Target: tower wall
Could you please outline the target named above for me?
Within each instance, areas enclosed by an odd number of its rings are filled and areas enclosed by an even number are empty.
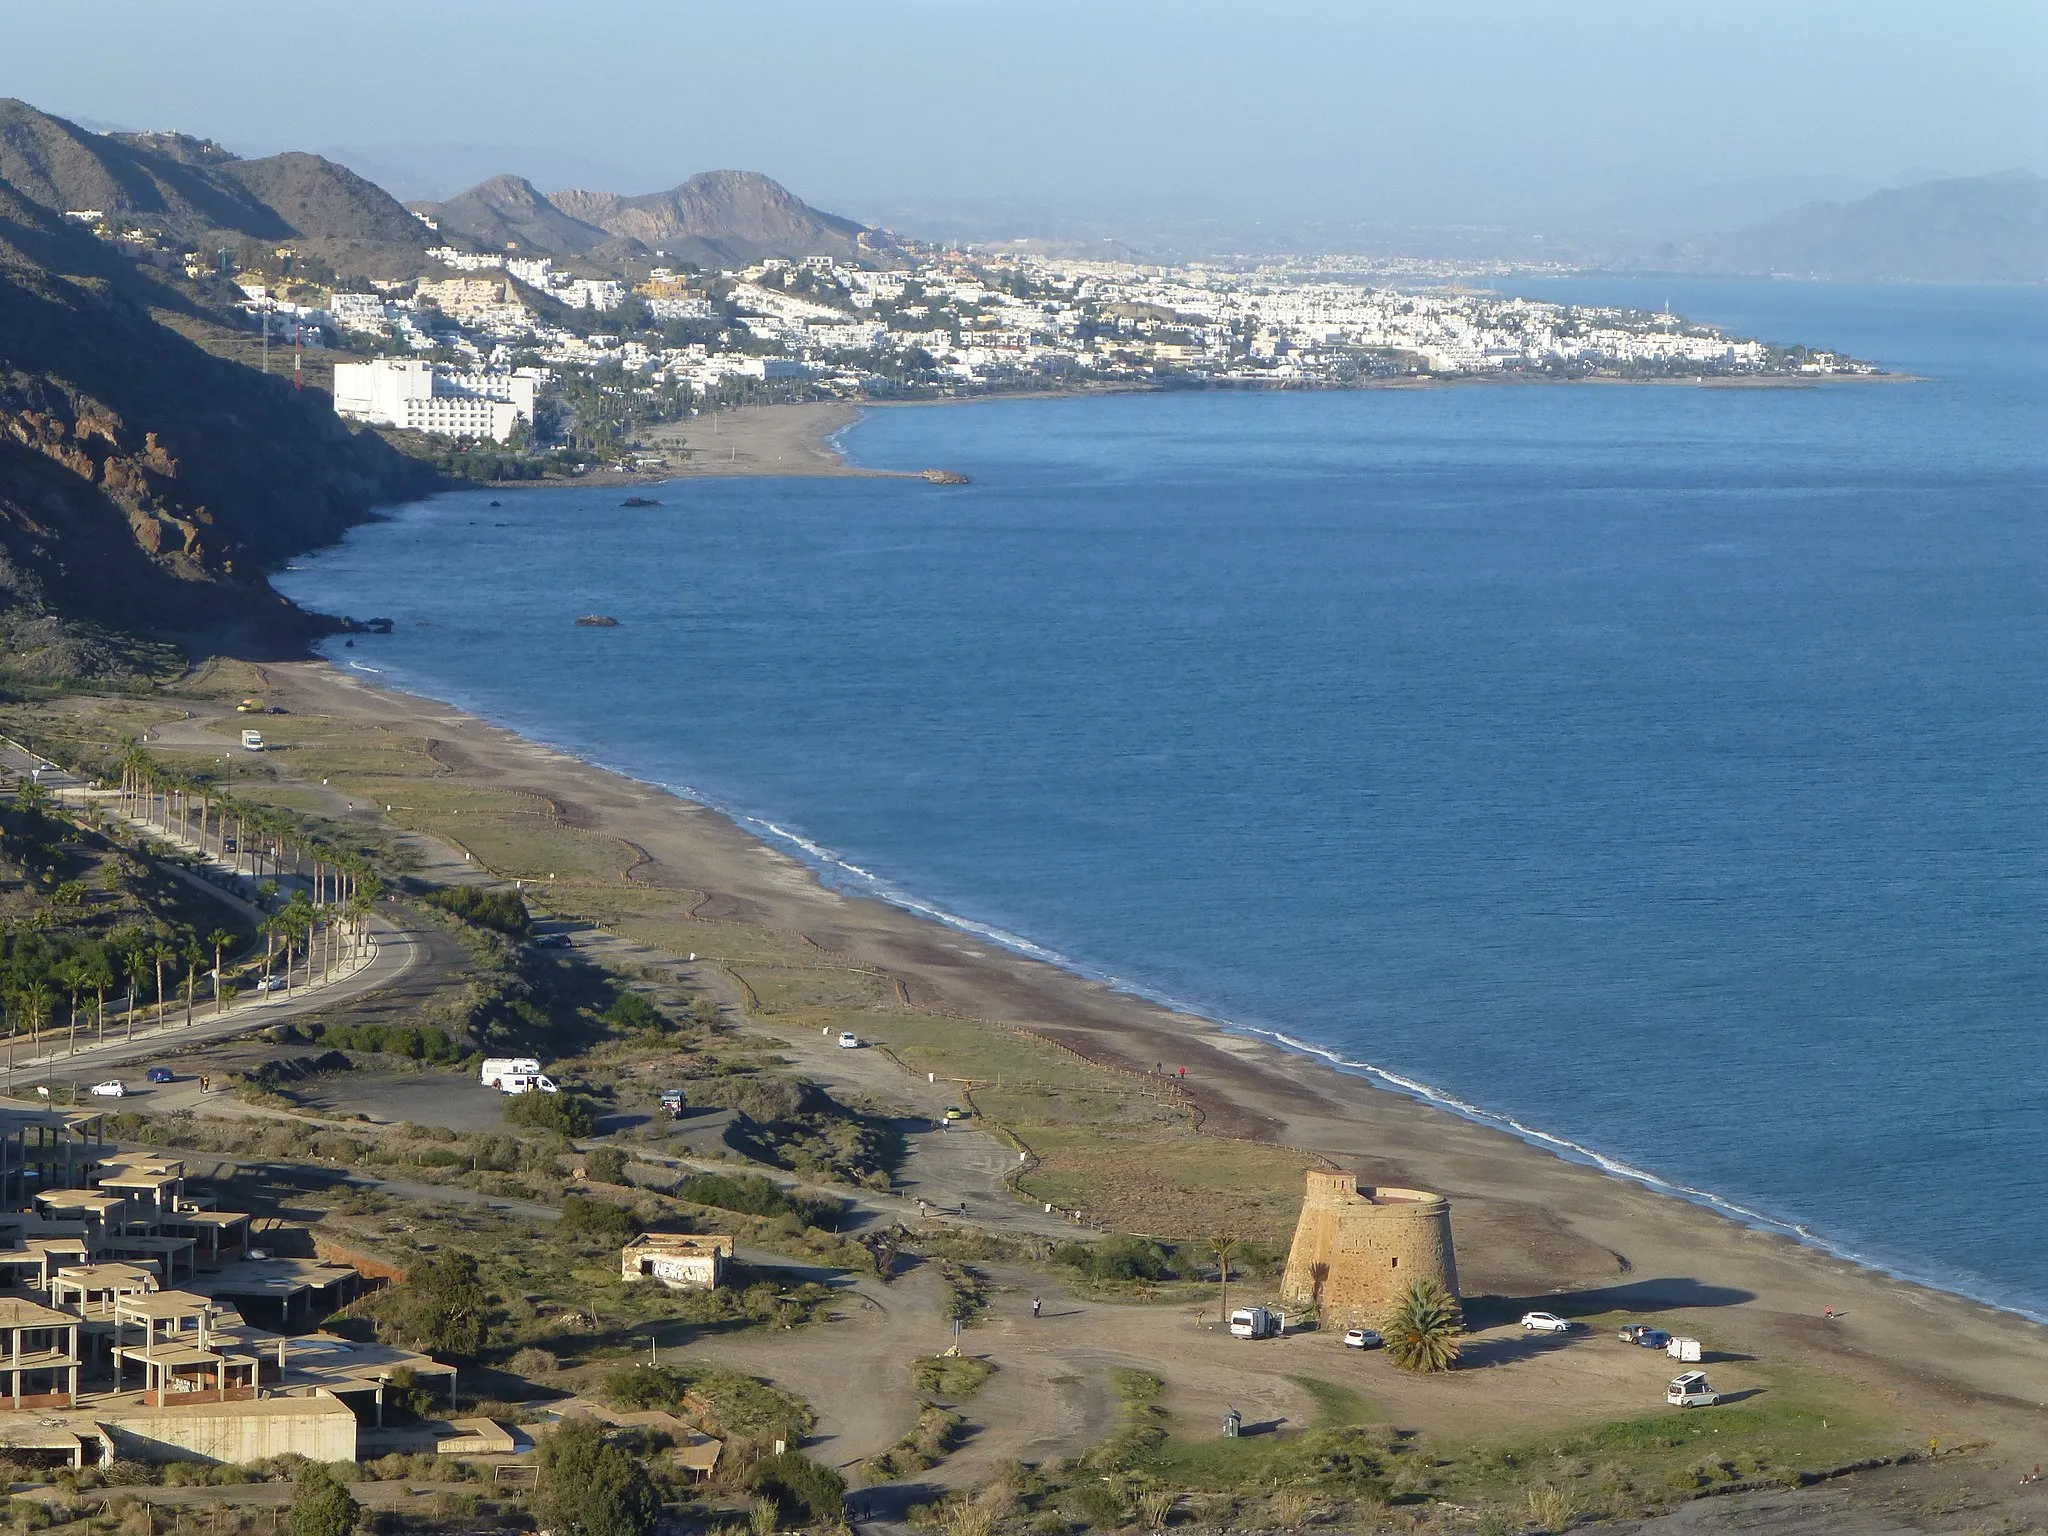
[[[1309,1172],[1305,1197],[1282,1282],[1282,1300],[1290,1306],[1316,1309],[1328,1326],[1377,1326],[1391,1302],[1417,1278],[1435,1279],[1455,1298],[1459,1289],[1447,1198],[1429,1192],[1391,1188],[1360,1188],[1353,1174]]]

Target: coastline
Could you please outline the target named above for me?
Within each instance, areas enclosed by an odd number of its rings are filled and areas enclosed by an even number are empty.
[[[1102,1065],[1144,1072],[1158,1059],[1184,1064],[1206,1133],[1301,1150],[1381,1182],[1434,1188],[1451,1195],[1468,1287],[1527,1302],[1564,1293],[1610,1299],[1615,1307],[1697,1308],[1725,1347],[1805,1361],[1867,1380],[1945,1425],[2002,1438],[2022,1431],[2048,1392],[2048,1332],[2018,1314],[1891,1276],[1767,1228],[1768,1215],[1712,1209],[1713,1196],[1647,1181],[1567,1142],[1454,1102],[1429,1103],[1429,1089],[1292,1041],[1200,1018],[1022,952],[974,944],[1001,937],[822,883],[814,870],[715,809],[527,740],[449,706],[402,693],[319,661],[263,669],[293,710],[427,741],[433,757],[455,779],[544,798],[568,824],[608,836],[634,852],[633,884],[705,892],[700,908],[734,913],[870,967],[928,1010],[1027,1028]],[[1850,1315],[1854,1326],[1822,1323],[1823,1305]]]
[[[585,484],[636,485],[675,479],[782,476],[803,477],[918,478],[919,471],[872,468],[851,461],[837,439],[871,411],[960,407],[1025,400],[1081,399],[1167,392],[1160,386],[1134,382],[1070,390],[1035,390],[898,401],[814,401],[743,406],[657,427],[647,435],[649,450],[688,449],[689,456],[658,468],[625,471],[601,470],[583,478]],[[1755,390],[1811,389],[1858,384],[1901,384],[1927,382],[1916,374],[1886,373],[1816,377],[1786,375],[1555,379],[1483,377],[1407,377],[1369,381],[1348,387],[1347,392],[1400,391],[1467,388],[1565,387],[1638,387]],[[562,481],[491,482],[493,489],[512,490],[559,487]],[[1215,393],[1288,393],[1286,386],[1248,385],[1241,388],[1211,387]]]

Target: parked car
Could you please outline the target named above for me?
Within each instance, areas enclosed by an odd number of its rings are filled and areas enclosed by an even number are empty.
[[[1671,1336],[1667,1332],[1645,1324],[1631,1324],[1623,1327],[1619,1334],[1621,1341],[1643,1347],[1662,1350],[1669,1344]]]
[[[175,1082],[175,1075],[171,1068],[161,1066],[149,1068],[145,1075],[148,1082],[155,1084],[162,1084]]]
[[[547,949],[569,947],[571,943],[570,934],[562,932],[554,932],[537,935],[531,940],[533,947]]]
[[[848,1030],[840,1032],[837,1044],[842,1048],[855,1049],[862,1047],[863,1043],[859,1036],[853,1031]]]
[[[1721,1400],[1720,1394],[1713,1388],[1702,1371],[1690,1371],[1671,1381],[1667,1390],[1667,1404],[1684,1408],[1718,1405]]]
[[[125,1086],[121,1080],[109,1080],[93,1085],[89,1090],[90,1095],[98,1097],[115,1098],[125,1097],[126,1091]]]
[[[291,984],[289,977],[272,974],[262,977],[255,982],[253,990],[258,993],[282,992],[288,990]]]
[[[1676,1336],[1668,1339],[1664,1347],[1670,1357],[1689,1363],[1697,1362],[1702,1359],[1702,1345],[1698,1339],[1682,1336]]]
[[[1347,1347],[1365,1350],[1382,1346],[1384,1341],[1381,1335],[1374,1330],[1363,1328],[1353,1328],[1346,1331],[1343,1337],[1343,1344]]]
[[[1521,1325],[1526,1331],[1562,1334],[1572,1332],[1575,1325],[1569,1321],[1549,1312],[1533,1311],[1521,1317]]]
[[[944,1112],[944,1120],[948,1123],[958,1122],[969,1118],[969,1112],[961,1108],[956,1106],[947,1108]]]

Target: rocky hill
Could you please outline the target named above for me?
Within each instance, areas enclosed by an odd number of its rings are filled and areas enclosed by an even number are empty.
[[[162,230],[177,238],[203,242],[232,236],[318,242],[324,254],[424,250],[433,234],[387,193],[346,168],[317,156],[293,152],[247,161],[210,142],[174,133],[99,135],[16,100],[0,100],[0,178],[28,199],[54,211],[91,210]]]
[[[1779,273],[1836,280],[1960,282],[2048,280],[2048,180],[2021,171],[1988,176],[1937,180],[1879,192],[1851,202],[1812,202],[1767,221],[1705,241],[1696,264],[1715,270],[1748,273]]]
[[[421,210],[432,213],[444,233],[465,235],[490,250],[505,250],[513,246],[553,255],[582,255],[614,238],[605,230],[577,219],[560,210],[526,179],[513,175],[499,175],[442,204],[421,204]]]
[[[770,178],[752,172],[719,171],[700,174],[667,191],[631,197],[615,193],[573,190],[543,196],[528,182],[516,176],[498,176],[443,204],[420,204],[442,227],[499,250],[512,243],[557,256],[588,256],[598,261],[644,258],[654,251],[708,266],[742,266],[771,255],[795,260],[813,255],[872,260],[895,251],[890,237],[854,222],[810,207]]]
[[[353,433],[334,415],[329,397],[213,356],[156,320],[155,313],[190,306],[177,290],[54,213],[0,186],[0,672],[37,675],[97,675],[131,670],[167,642],[194,652],[226,646],[251,654],[290,652],[318,625],[271,591],[264,574],[294,552],[333,538],[376,506],[431,489],[428,473],[373,435]]]
[[[849,260],[873,257],[887,248],[888,240],[854,221],[815,210],[768,177],[753,172],[715,171],[697,175],[667,191],[629,198],[607,193],[567,191],[552,195],[551,202],[570,217],[675,257],[721,266],[743,265],[770,255],[794,259],[827,254]]]

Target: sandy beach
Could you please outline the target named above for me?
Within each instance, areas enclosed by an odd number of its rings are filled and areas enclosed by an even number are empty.
[[[1184,1066],[1205,1135],[1294,1148],[1376,1182],[1436,1189],[1450,1195],[1467,1294],[1487,1293],[1494,1312],[1567,1300],[1585,1311],[1629,1308],[1695,1317],[1727,1349],[1849,1377],[1933,1438],[1986,1440],[2017,1461],[2048,1456],[2048,1330],[2023,1318],[1895,1279],[1530,1145],[1515,1137],[1338,1072],[1315,1060],[1177,1013],[984,943],[891,906],[825,890],[805,867],[758,842],[716,812],[544,748],[445,705],[377,688],[323,662],[264,667],[272,696],[298,715],[418,744],[440,769],[439,785],[532,798],[560,825],[628,849],[626,877],[635,888],[691,893],[692,920],[756,925],[861,967],[925,1012],[1023,1025],[1101,1064],[1149,1072],[1158,1061]]]

